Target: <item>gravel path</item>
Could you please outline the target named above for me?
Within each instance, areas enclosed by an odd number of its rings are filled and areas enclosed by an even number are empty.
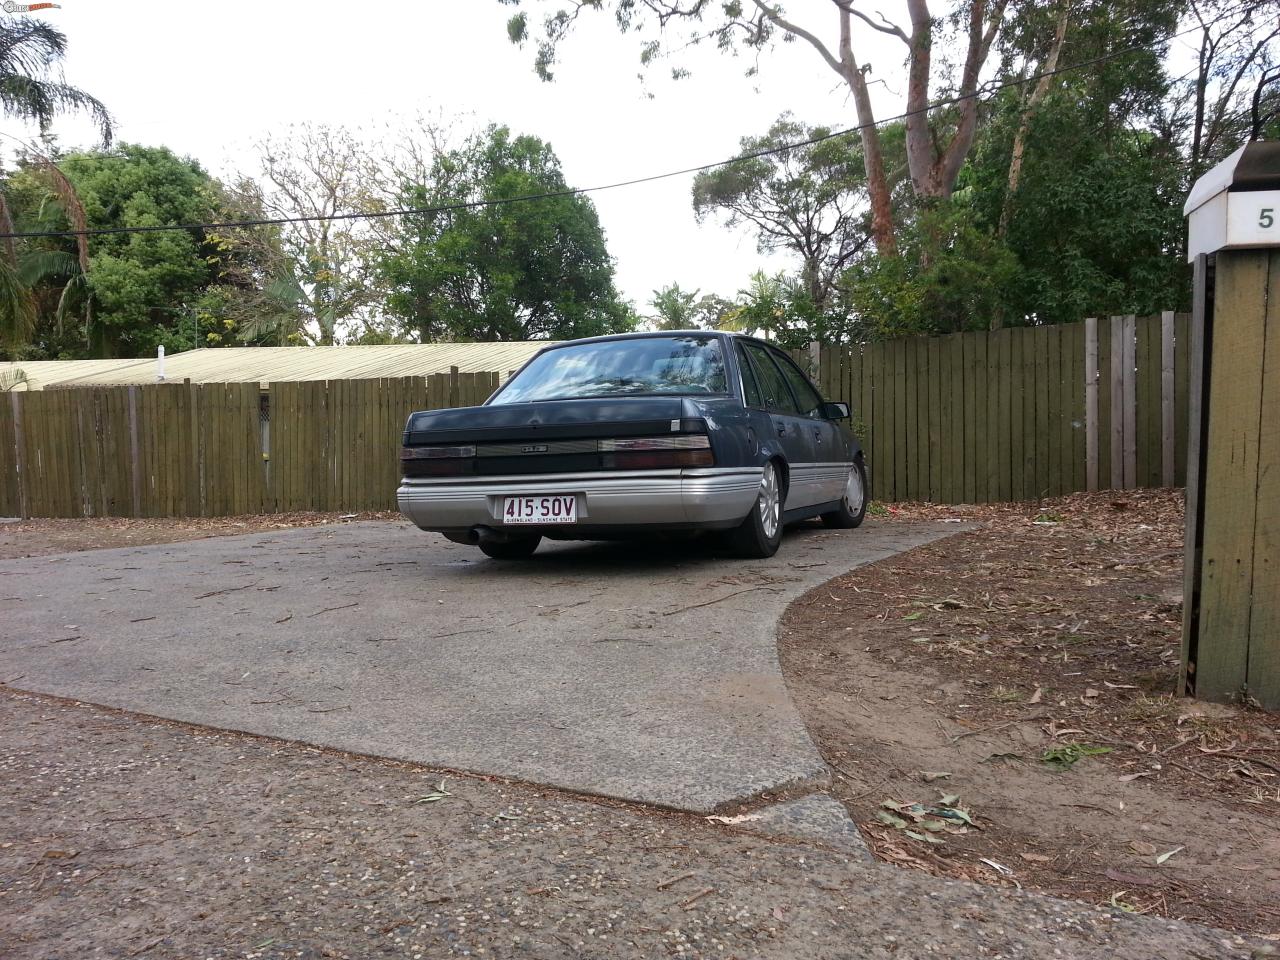
[[[860,958],[1096,957],[1110,959],[1249,957],[1248,947],[1208,929],[1109,914],[1074,904],[1002,892],[859,862],[820,848],[747,835],[695,816],[664,813],[472,777],[446,777],[422,768],[238,734],[216,733],[63,701],[0,690],[0,955],[8,960],[107,957],[183,958],[692,957]]]

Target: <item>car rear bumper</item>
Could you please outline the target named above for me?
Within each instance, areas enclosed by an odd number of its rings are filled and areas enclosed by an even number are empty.
[[[476,526],[534,531],[528,526],[507,527],[502,521],[503,500],[507,496],[550,495],[575,495],[579,527],[590,528],[725,526],[745,518],[757,498],[762,474],[761,467],[734,468],[691,468],[656,471],[630,471],[404,480],[396,493],[400,512],[423,530],[443,532],[468,530]],[[575,525],[557,524],[554,531],[569,534]]]

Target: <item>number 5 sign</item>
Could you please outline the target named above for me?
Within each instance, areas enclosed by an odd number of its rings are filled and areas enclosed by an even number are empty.
[[[1212,253],[1219,250],[1280,246],[1280,142],[1255,141],[1242,147],[1199,179],[1193,187],[1184,208],[1189,220],[1188,260],[1192,261],[1200,253]]]
[[[1280,244],[1280,228],[1277,224],[1277,212],[1280,208],[1280,191],[1228,192],[1227,199],[1226,247],[1232,247]]]

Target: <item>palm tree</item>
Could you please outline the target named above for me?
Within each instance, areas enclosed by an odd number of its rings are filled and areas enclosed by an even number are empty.
[[[76,237],[76,256],[60,251],[28,248],[20,252],[12,236],[4,236],[0,241],[0,341],[12,345],[26,343],[37,321],[32,289],[45,280],[63,284],[54,318],[60,332],[68,314],[82,314],[86,338],[91,334],[93,298],[88,279],[89,255],[87,236],[81,231]],[[87,230],[87,214],[73,186],[53,160],[34,151],[28,158],[33,170],[38,171],[47,184],[49,200],[61,208],[74,231]],[[2,185],[0,188],[0,234],[13,234],[14,225]]]
[[[66,52],[66,36],[48,23],[36,19],[0,17],[0,113],[36,123],[43,134],[57,115],[77,111],[88,112],[98,127],[104,146],[109,145],[114,131],[111,117],[103,103],[80,89],[63,82],[58,67]],[[88,253],[86,237],[80,235],[76,260],[45,257],[22,263],[14,239],[9,235],[0,240],[0,338],[12,343],[25,341],[35,323],[35,311],[30,292],[32,282],[42,277],[60,277],[68,281],[59,305],[58,323],[76,299],[88,320],[90,307],[87,292]],[[37,153],[37,162],[46,169],[53,194],[61,201],[75,229],[85,229],[83,211],[72,187],[53,162]],[[12,234],[14,230],[8,206],[0,195],[0,233]]]
[[[752,274],[747,288],[739,290],[737,305],[725,314],[719,325],[721,329],[753,333],[761,330],[765,339],[776,338],[777,333],[785,325],[786,309],[786,286],[782,275],[769,276],[761,268]]]
[[[109,145],[113,134],[112,118],[104,105],[91,95],[62,81],[58,67],[66,52],[66,36],[48,23],[30,18],[0,17],[0,113],[37,123],[43,133],[58,114],[81,111],[89,113],[100,131],[104,146]]]

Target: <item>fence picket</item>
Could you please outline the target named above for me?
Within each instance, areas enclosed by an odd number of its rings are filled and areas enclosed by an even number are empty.
[[[819,344],[814,363],[825,395],[849,403],[868,458],[873,495],[882,500],[914,499],[945,503],[1021,500],[1085,489],[1181,483],[1186,474],[1189,373],[1186,317],[1166,314],[1149,318],[1115,317],[1056,327],[1015,328],[840,347]],[[259,423],[263,393],[258,384],[167,384],[12,393],[0,409],[0,513],[28,516],[214,516],[265,511],[394,509],[400,435],[410,411],[483,403],[497,386],[499,374],[451,372],[428,377],[272,384],[265,392],[268,423]]]

